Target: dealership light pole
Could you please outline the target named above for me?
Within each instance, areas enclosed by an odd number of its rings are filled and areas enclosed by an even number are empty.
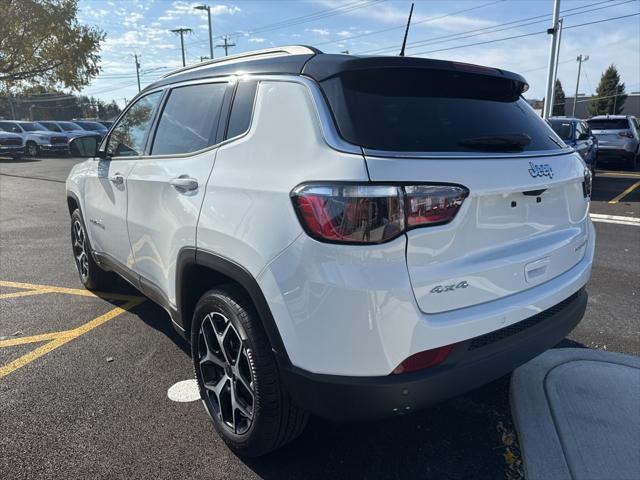
[[[204,5],[200,5],[193,7],[197,10],[207,10],[208,20],[209,43],[210,55],[210,59],[214,59],[214,55],[213,38],[212,34],[211,11],[211,7],[208,5],[202,4]]]
[[[576,87],[575,93],[573,101],[572,114],[575,118],[576,106],[577,100],[580,80],[581,68],[582,63],[587,61],[589,58],[589,56],[580,54],[576,59],[579,65],[578,68]]]
[[[547,119],[551,114],[551,108],[555,82],[554,73],[556,62],[555,58],[557,51],[558,36],[559,30],[559,22],[560,0],[554,0],[554,4],[552,22],[552,27],[546,31],[551,35],[548,68],[547,83],[545,99],[543,111],[543,118]]]
[[[192,32],[192,28],[176,28],[178,29],[173,29],[169,31],[180,35],[181,45],[182,57],[182,61],[183,67],[186,66],[185,55],[184,45],[184,41],[183,37],[185,33],[189,33],[188,34]]]

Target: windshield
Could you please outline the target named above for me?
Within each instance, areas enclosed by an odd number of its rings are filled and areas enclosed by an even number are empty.
[[[58,125],[65,131],[73,131],[82,130],[82,128],[75,124],[71,122],[58,122]]]
[[[558,136],[563,140],[572,140],[572,130],[571,123],[566,121],[558,120],[550,120],[551,127]]]
[[[25,122],[21,123],[22,128],[26,131],[39,131],[44,130],[37,123],[33,122]]]
[[[105,127],[97,123],[84,121],[76,121],[75,124],[80,125],[83,129],[91,131],[101,131],[105,130]]]
[[[590,120],[588,122],[592,130],[625,130],[630,128],[629,123],[627,119],[596,119]]]
[[[377,150],[427,152],[511,151],[530,151],[559,150],[562,144],[548,124],[542,120],[519,94],[511,80],[466,72],[408,68],[387,68],[348,71],[320,83],[328,100],[341,136],[350,143]]]
[[[44,126],[47,130],[57,132],[61,132],[61,129],[55,123],[49,122],[39,122],[40,124]]]

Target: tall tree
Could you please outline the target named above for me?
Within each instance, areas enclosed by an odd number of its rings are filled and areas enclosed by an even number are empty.
[[[622,112],[624,103],[627,97],[625,93],[625,84],[621,82],[620,76],[615,65],[611,64],[603,73],[596,91],[596,97],[590,103],[588,109],[589,115],[618,114]]]
[[[565,106],[566,100],[565,93],[562,87],[561,81],[557,79],[555,80],[554,95],[554,101],[553,105],[552,116],[565,116]]]
[[[99,73],[99,54],[100,43],[104,38],[104,33],[99,29],[79,24],[77,18],[77,0],[0,0],[0,81],[5,87],[18,86],[27,84],[56,85],[78,90],[89,83],[90,79]]]

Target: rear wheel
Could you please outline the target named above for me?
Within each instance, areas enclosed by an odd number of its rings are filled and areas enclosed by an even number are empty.
[[[25,149],[26,155],[30,157],[35,157],[37,156],[39,151],[36,143],[32,141],[28,141],[26,144]]]
[[[89,290],[106,290],[113,284],[114,278],[113,274],[104,270],[95,262],[91,253],[91,249],[85,226],[81,215],[79,209],[75,209],[71,216],[71,236],[73,253],[76,266],[82,284]]]
[[[637,169],[638,159],[638,155],[634,154],[630,154],[627,158],[626,164],[626,168],[631,171],[635,171]]]
[[[218,433],[232,450],[240,455],[249,456],[260,456],[276,449],[295,438],[303,431],[308,415],[293,403],[282,385],[277,365],[267,337],[250,301],[236,287],[228,286],[221,289],[210,290],[202,296],[196,307],[192,324],[191,338],[193,364],[202,399]]]

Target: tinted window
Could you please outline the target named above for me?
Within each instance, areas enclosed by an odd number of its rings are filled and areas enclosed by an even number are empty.
[[[49,122],[38,122],[42,125],[48,130],[56,132],[61,132],[61,129],[55,123]]]
[[[257,81],[249,81],[245,82],[240,82],[237,87],[230,116],[226,138],[232,138],[242,134],[248,130],[250,125],[254,102],[257,85]]]
[[[550,120],[551,127],[558,136],[563,140],[570,140],[572,137],[572,130],[571,123],[567,121],[559,120]]]
[[[482,150],[487,151],[558,150],[561,144],[551,129],[520,96],[519,84],[508,79],[464,72],[405,68],[349,71],[321,83],[343,138],[353,144],[379,150],[432,152],[451,151],[461,152]]]
[[[588,122],[591,129],[596,130],[621,130],[630,129],[629,124],[627,119],[597,119],[595,120],[589,120]]]
[[[164,108],[157,129],[152,150],[152,155],[179,154],[193,152],[205,148],[214,144],[224,97],[227,87],[227,83],[217,83],[215,84],[200,84],[176,88],[172,90]]]
[[[71,122],[58,122],[58,125],[65,131],[75,131],[82,130],[82,128],[75,124]]]
[[[112,156],[138,156],[144,154],[144,142],[152,120],[154,112],[162,96],[162,92],[154,92],[139,99],[131,106],[113,129],[107,144],[107,153]]]
[[[0,126],[4,131],[18,133],[22,133],[22,130],[15,123],[11,122],[0,122]]]
[[[73,122],[86,130],[93,131],[104,131],[105,127],[97,123],[92,122],[80,121]]]
[[[38,131],[43,129],[41,128],[40,128],[38,124],[31,122],[26,122],[21,124],[22,128],[26,131]]]

